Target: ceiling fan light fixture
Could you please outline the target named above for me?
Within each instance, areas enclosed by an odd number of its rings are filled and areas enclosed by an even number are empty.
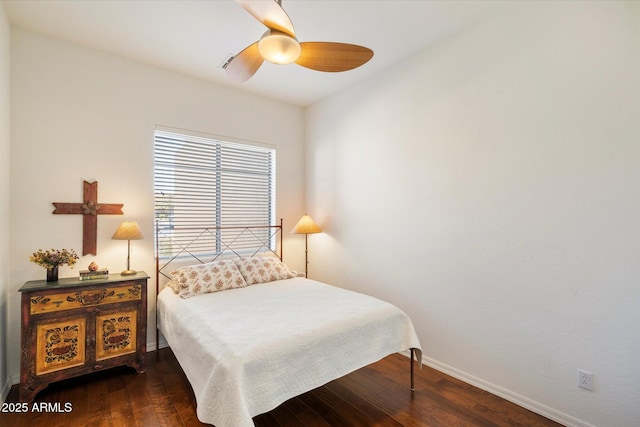
[[[275,30],[269,30],[263,35],[258,43],[258,49],[262,57],[266,60],[275,64],[284,65],[295,62],[299,57],[301,53],[301,49],[300,45],[296,39],[282,32]]]

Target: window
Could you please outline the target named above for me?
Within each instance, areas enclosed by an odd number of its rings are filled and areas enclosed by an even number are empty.
[[[268,231],[251,232],[238,234],[238,230],[219,230],[218,227],[238,227],[252,225],[272,225],[275,214],[275,150],[267,147],[221,140],[211,137],[175,133],[158,129],[155,134],[154,164],[155,216],[160,234],[157,243],[161,256],[178,256],[187,247],[198,255],[216,255],[229,250],[239,252],[272,249],[273,243]]]

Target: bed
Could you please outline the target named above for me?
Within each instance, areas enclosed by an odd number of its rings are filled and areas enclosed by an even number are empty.
[[[168,281],[168,286],[158,285],[157,316],[158,328],[167,341],[192,386],[197,401],[197,415],[200,421],[220,427],[253,427],[252,417],[271,410],[287,400],[397,352],[411,351],[411,388],[413,388],[413,360],[421,361],[421,347],[412,323],[405,313],[393,305],[375,298],[302,277],[289,269],[282,261],[281,244],[279,254],[272,251],[272,235],[265,244],[269,248],[268,253],[234,253],[233,259],[218,256],[228,251],[217,249],[213,260],[204,261],[199,256],[196,264],[179,267],[175,270],[171,266],[181,255],[161,262],[158,255],[157,283]],[[282,235],[282,224],[267,227]],[[194,254],[186,246],[184,253]]]

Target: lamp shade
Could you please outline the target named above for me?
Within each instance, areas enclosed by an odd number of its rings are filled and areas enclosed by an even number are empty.
[[[138,240],[143,239],[142,233],[136,221],[123,221],[119,226],[112,237],[112,239],[117,240]]]
[[[318,225],[314,222],[312,218],[305,214],[298,222],[294,227],[291,232],[295,234],[308,234],[319,233],[322,231]]]

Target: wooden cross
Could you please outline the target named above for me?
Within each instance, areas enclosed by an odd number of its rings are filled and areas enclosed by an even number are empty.
[[[83,215],[83,255],[90,254],[96,255],[97,251],[97,214],[108,214],[123,215],[122,208],[124,204],[99,204],[97,201],[97,191],[98,181],[91,183],[84,181],[84,190],[83,203],[52,203],[56,207],[52,214],[79,214]]]

